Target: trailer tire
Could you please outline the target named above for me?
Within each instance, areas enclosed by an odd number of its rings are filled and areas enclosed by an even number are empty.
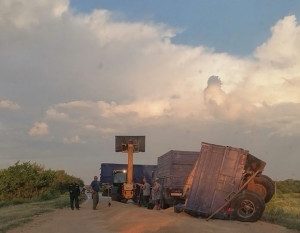
[[[268,193],[266,185],[262,184],[261,179],[258,179],[254,178],[252,183],[247,185],[247,190],[250,191],[254,192],[260,195],[263,200],[265,200],[267,196],[267,192]]]
[[[268,176],[263,174],[258,174],[257,177],[263,177],[275,186],[275,182]]]
[[[199,217],[199,215],[197,211],[188,209],[184,209],[184,212],[194,217]]]
[[[268,203],[272,198],[275,193],[275,185],[273,180],[269,177],[265,175],[259,175],[253,179],[255,183],[263,185],[266,189],[265,203]]]
[[[232,216],[233,218],[243,222],[254,222],[260,219],[264,211],[265,207],[265,203],[261,196],[258,194],[254,192],[248,190],[244,190],[243,192],[238,194],[235,199],[231,202],[231,208],[233,209]]]
[[[185,207],[185,205],[183,204],[178,204],[174,206],[174,212],[176,213],[180,213],[184,211]]]

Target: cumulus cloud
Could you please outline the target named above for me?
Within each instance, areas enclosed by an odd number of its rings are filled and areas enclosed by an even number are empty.
[[[85,127],[85,129],[92,130],[96,130],[96,126],[93,124],[87,124],[83,127]]]
[[[4,0],[0,2],[1,15],[0,13],[0,23],[5,23],[16,27],[21,29],[39,25],[39,24],[43,23],[43,20],[48,19],[59,17],[66,11],[67,11],[69,2],[68,0],[55,0],[51,1],[45,0],[41,0],[37,2],[29,2],[24,0],[14,1]],[[41,19],[41,14],[43,16]]]
[[[287,16],[275,23],[271,30],[271,37],[247,57],[239,57],[224,53],[216,53],[213,48],[201,46],[196,47],[172,44],[171,39],[178,31],[170,26],[159,23],[117,21],[112,12],[100,9],[88,14],[76,14],[70,9],[68,0],[46,0],[36,1],[14,0],[2,0],[0,4],[0,28],[2,37],[0,45],[0,92],[2,96],[11,96],[17,103],[7,100],[0,101],[0,109],[19,109],[22,105],[23,115],[16,118],[6,115],[0,122],[4,129],[14,130],[18,133],[12,134],[10,142],[17,138],[30,122],[36,122],[26,135],[35,136],[49,135],[57,142],[84,146],[93,140],[98,145],[97,139],[121,133],[142,133],[147,130],[153,132],[153,138],[162,136],[167,141],[174,141],[174,145],[181,145],[182,141],[178,135],[189,136],[187,132],[198,131],[194,135],[199,135],[208,124],[211,128],[201,135],[214,141],[219,135],[212,133],[223,129],[218,123],[231,124],[246,133],[239,135],[224,136],[223,140],[235,141],[245,137],[262,138],[263,132],[268,132],[267,137],[281,136],[298,137],[300,130],[299,122],[300,86],[300,27],[295,16]],[[51,123],[51,136],[48,128]],[[190,138],[189,143],[197,139]],[[165,149],[162,142],[161,151]]]
[[[282,68],[287,69],[297,65],[300,58],[298,46],[300,42],[300,29],[298,24],[297,26],[297,20],[295,16],[291,15],[292,16],[287,16],[280,20],[271,28],[272,36],[268,41],[264,43],[256,50],[254,54],[257,59],[262,62],[266,65],[272,66],[278,69]]]
[[[76,143],[75,144],[79,143],[83,143],[85,142],[81,141],[80,137],[77,135],[70,137],[64,137],[63,139],[63,143],[68,144],[72,144]]]
[[[89,101],[70,101],[72,102],[65,103],[61,103],[56,105],[56,107],[60,108],[71,109],[86,109],[93,108],[93,103],[92,103]]]
[[[96,116],[106,118],[118,117],[120,116],[125,117],[127,116],[139,118],[156,118],[167,115],[171,108],[170,103],[167,101],[158,100],[154,101],[148,100],[138,100],[129,104],[118,104],[115,102],[108,103],[104,101],[98,101],[94,102],[90,101],[72,101],[72,102],[56,104],[46,111],[47,118],[58,119],[69,119],[81,117],[86,118]],[[94,128],[94,124],[86,124],[85,127],[90,129]]]
[[[28,131],[30,132],[28,132],[30,136],[38,136],[47,135],[49,133],[48,129],[48,125],[44,122],[36,122],[33,127]]]
[[[105,127],[107,128],[102,128],[92,124],[88,124],[84,126],[85,129],[91,131],[101,132],[102,134],[107,135],[113,135],[119,131],[120,131],[120,130],[113,128]]]
[[[20,106],[16,103],[9,100],[0,100],[0,108],[7,109],[15,110],[20,109]]]
[[[254,52],[254,59],[248,58],[239,58],[225,54],[214,53],[212,49],[201,47],[176,46],[171,44],[170,40],[165,39],[174,36],[175,31],[160,25],[137,23],[117,22],[113,20],[110,12],[103,10],[98,10],[89,15],[75,17],[77,24],[81,20],[88,29],[91,37],[96,36],[95,45],[99,47],[100,54],[97,65],[92,69],[99,69],[100,61],[100,79],[97,74],[90,71],[91,76],[87,79],[95,86],[100,86],[99,93],[102,93],[96,101],[86,100],[81,100],[58,103],[51,107],[53,111],[48,110],[47,115],[58,118],[62,118],[68,116],[81,125],[94,125],[98,130],[103,127],[98,121],[97,116],[101,119],[109,118],[113,122],[118,120],[122,116],[125,122],[134,117],[136,123],[142,123],[142,119],[156,118],[159,125],[162,119],[195,120],[221,119],[259,125],[264,125],[264,120],[256,117],[264,111],[269,111],[269,106],[274,107],[278,104],[291,102],[296,103],[300,102],[298,88],[300,81],[298,67],[300,62],[296,55],[291,56],[294,60],[292,70],[290,64],[279,63],[280,52],[294,51],[298,49],[297,34],[298,28],[295,16],[289,16],[277,22],[272,29],[272,37]],[[86,82],[81,84],[80,92],[95,89]],[[143,32],[139,35],[131,33],[138,30]],[[292,40],[288,45],[279,41]],[[118,126],[105,122],[113,129]],[[296,48],[286,50],[284,46],[291,46]],[[279,130],[280,124],[271,124]],[[133,54],[131,46],[133,43],[135,47]],[[96,30],[100,24],[103,30]],[[116,99],[113,101],[106,101],[105,99]],[[119,69],[112,68],[115,64]],[[130,59],[124,58],[130,54]],[[102,80],[102,76],[109,77]],[[289,38],[292,34],[294,39]],[[280,42],[281,48],[277,47]],[[284,56],[290,57],[288,53]],[[202,114],[205,110],[206,114]]]
[[[237,92],[232,92],[226,93],[222,88],[222,83],[220,78],[216,76],[211,76],[208,80],[207,84],[208,84],[204,91],[204,100],[208,111],[214,118],[226,120],[230,120],[230,121],[234,120],[246,122],[247,121],[250,125],[251,123],[252,114],[255,110],[255,106],[245,98],[238,95],[242,94]]]
[[[68,115],[65,113],[59,112],[54,108],[53,107],[49,109],[46,112],[46,117],[50,119],[63,120],[64,120],[68,119]]]
[[[252,101],[261,102],[263,101],[271,105],[287,102],[300,103],[300,95],[299,91],[300,85],[299,81],[300,79],[299,69],[300,59],[300,28],[294,15],[290,16],[287,16],[277,22],[271,29],[272,36],[270,37],[268,41],[259,46],[254,53],[254,57],[257,59],[250,70],[248,71],[249,75],[246,80],[247,88],[246,93]]]
[[[222,84],[220,79],[216,76],[211,76],[208,80],[208,84],[204,91],[204,98],[206,102],[206,103],[210,104],[221,105],[226,97],[226,95],[224,91],[222,90],[221,86]]]
[[[119,115],[136,114],[138,117],[145,118],[159,117],[164,115],[167,114],[170,109],[170,105],[168,102],[159,100],[160,101],[137,101],[130,104],[118,105],[114,102],[110,104],[106,103],[102,101],[98,102],[97,105],[99,108],[101,112],[101,116],[106,117],[111,117],[117,115]]]
[[[149,124],[159,124],[159,122],[155,123],[156,120],[162,117],[168,116],[171,110],[170,102],[160,101],[140,100],[129,104],[118,104],[115,102],[108,103],[103,101],[75,101],[57,104],[50,107],[46,112],[46,120],[53,122],[64,122],[62,127],[68,129],[65,133],[72,131],[80,132],[86,136],[84,137],[95,137],[95,133],[102,136],[106,135],[110,136],[118,132],[124,132],[126,127],[138,127],[144,123],[142,122],[149,120]],[[65,136],[64,143],[76,142],[77,141]]]

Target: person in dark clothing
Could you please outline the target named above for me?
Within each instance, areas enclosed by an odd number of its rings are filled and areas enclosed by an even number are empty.
[[[70,206],[73,211],[74,209],[74,200],[75,202],[75,207],[78,211],[79,209],[79,200],[80,190],[79,186],[75,181],[74,179],[71,184],[69,186],[70,202]]]
[[[98,177],[96,176],[94,176],[94,180],[92,181],[90,187],[91,185],[92,192],[93,206],[93,210],[96,210],[96,208],[99,202],[99,195],[98,193],[100,189],[100,184],[98,180]]]

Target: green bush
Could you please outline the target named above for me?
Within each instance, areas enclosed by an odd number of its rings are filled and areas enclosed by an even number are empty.
[[[46,191],[41,194],[40,199],[41,200],[49,200],[57,198],[60,196],[60,193],[56,191],[52,190],[48,190],[50,191]]]
[[[5,201],[1,201],[0,204],[0,208],[10,205],[9,203]]]
[[[286,179],[288,180],[281,181],[277,181],[276,184],[277,192],[285,194],[286,193],[300,193],[300,180]]]
[[[21,163],[17,162],[14,166],[11,166],[6,169],[0,170],[0,202],[7,203],[15,204],[22,203],[26,200],[36,199],[39,200],[49,200],[57,197],[61,194],[63,194],[68,191],[68,187],[71,181],[75,178],[79,185],[83,186],[83,182],[81,179],[68,175],[65,171],[61,170],[57,171],[50,170],[45,170],[44,167],[35,163],[25,162]]]
[[[15,199],[10,202],[14,205],[19,205],[27,202],[26,201],[25,199]]]

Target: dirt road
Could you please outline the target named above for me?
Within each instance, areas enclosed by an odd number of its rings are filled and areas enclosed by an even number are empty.
[[[165,233],[181,233],[185,232],[192,233],[271,233],[295,233],[299,231],[288,230],[280,226],[259,221],[254,223],[244,223],[236,221],[222,220],[213,220],[207,221],[204,219],[192,217],[184,213],[177,214],[170,208],[166,210],[151,210],[131,204],[125,204],[113,202],[110,208],[107,199],[102,198],[97,210],[92,210],[92,204],[90,198],[81,206],[80,210],[71,210],[68,208],[58,210],[35,217],[33,221],[21,227],[8,231],[10,233],[96,233],[113,233],[117,232],[124,233],[148,233],[152,232]]]

